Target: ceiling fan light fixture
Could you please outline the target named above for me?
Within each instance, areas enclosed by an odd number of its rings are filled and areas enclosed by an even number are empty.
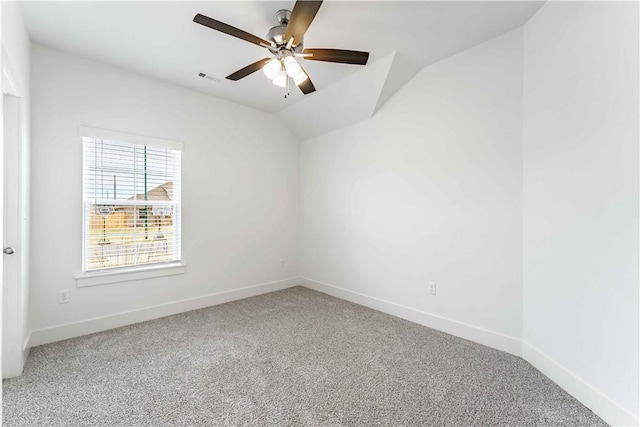
[[[288,76],[285,70],[281,69],[280,71],[272,81],[273,84],[280,87],[286,87],[286,83],[288,78]]]
[[[284,60],[284,64],[286,72],[290,77],[294,77],[294,78],[299,74],[301,70],[301,66],[299,64],[295,59],[293,56],[287,56]]]
[[[308,79],[308,77],[306,73],[301,71],[297,75],[293,77],[294,83],[298,86],[302,83]]]
[[[282,66],[281,62],[277,59],[273,58],[263,67],[263,71],[266,76],[271,80],[273,80],[277,77],[279,72],[282,71]]]

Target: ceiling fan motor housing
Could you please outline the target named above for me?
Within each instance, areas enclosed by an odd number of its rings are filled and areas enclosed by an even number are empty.
[[[287,43],[285,36],[288,23],[291,15],[291,11],[284,9],[282,9],[276,12],[276,17],[280,25],[272,27],[266,34],[266,39],[271,42],[277,47],[285,46]],[[297,44],[290,49],[296,53],[301,53],[303,49],[303,39],[293,41]]]

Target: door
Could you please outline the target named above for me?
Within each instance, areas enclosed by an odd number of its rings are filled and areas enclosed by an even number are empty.
[[[3,227],[0,235],[3,243],[2,268],[3,295],[2,306],[2,373],[3,378],[18,376],[22,373],[24,362],[24,332],[26,308],[26,290],[22,282],[21,266],[22,262],[22,243],[24,228],[20,194],[21,190],[21,151],[22,145],[21,98],[17,96],[16,88],[5,69],[2,84],[3,88],[2,111],[3,124],[2,177],[2,211]]]

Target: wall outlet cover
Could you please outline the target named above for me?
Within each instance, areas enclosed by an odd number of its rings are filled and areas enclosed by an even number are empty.
[[[436,295],[436,283],[434,282],[428,282],[427,285],[427,289],[429,294],[432,295]]]
[[[58,303],[60,304],[69,303],[70,301],[70,291],[68,290],[60,290],[58,293]]]

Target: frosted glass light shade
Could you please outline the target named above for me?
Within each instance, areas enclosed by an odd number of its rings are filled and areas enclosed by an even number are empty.
[[[286,71],[287,74],[291,77],[295,77],[300,73],[301,69],[301,67],[294,57],[290,56],[287,56],[284,60],[284,64]]]
[[[300,86],[299,85],[308,79],[308,77],[306,73],[304,72],[299,72],[293,79],[296,85]]]
[[[281,70],[282,66],[281,62],[277,59],[273,57],[262,69],[264,73],[270,80],[273,80],[278,74]]]
[[[272,81],[273,84],[277,86],[285,88],[284,87],[286,86],[286,82],[288,78],[287,74],[284,69],[283,71],[282,68],[280,71]]]

